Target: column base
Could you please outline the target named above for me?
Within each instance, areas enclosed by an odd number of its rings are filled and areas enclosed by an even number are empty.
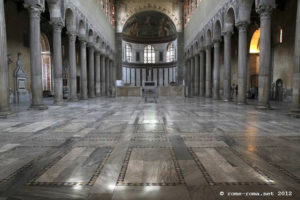
[[[81,100],[88,100],[88,97],[81,97]]]
[[[32,105],[27,109],[30,110],[47,110],[48,108],[49,107],[43,104],[39,104],[41,105]]]
[[[78,102],[80,100],[77,98],[78,97],[69,99],[70,102]]]
[[[270,110],[271,108],[269,104],[258,104],[256,107],[257,109],[262,110]]]
[[[300,118],[300,109],[293,109],[289,111],[287,115],[291,117],[298,118]]]
[[[95,95],[91,95],[91,96],[88,97],[90,98],[95,98],[96,96]]]
[[[64,106],[65,105],[64,101],[56,101],[52,104],[55,106]]]
[[[15,113],[11,112],[13,111],[8,110],[6,111],[0,111],[0,119],[6,119],[10,117],[15,116]]]
[[[247,105],[247,102],[237,102],[237,105]]]

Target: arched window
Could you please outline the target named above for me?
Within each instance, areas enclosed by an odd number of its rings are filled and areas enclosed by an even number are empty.
[[[154,47],[151,45],[146,45],[144,49],[144,63],[155,63],[155,54]]]
[[[127,44],[125,46],[125,50],[126,62],[132,62],[132,49],[131,45]]]
[[[41,36],[41,47],[42,65],[42,83],[43,91],[52,91],[52,73],[51,60],[51,56],[50,47],[48,39],[46,35],[42,33]]]
[[[175,48],[173,43],[172,43],[168,45],[166,59],[167,62],[171,62],[175,61]]]

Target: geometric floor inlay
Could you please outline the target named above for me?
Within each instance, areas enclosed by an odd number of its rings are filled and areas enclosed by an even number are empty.
[[[32,147],[18,146],[11,149],[7,151],[0,154],[0,183],[6,182],[18,174],[22,172],[26,169],[32,166],[33,162],[39,160],[43,154],[44,153],[49,149],[45,147]]]
[[[192,156],[208,184],[212,186],[221,185],[272,185],[273,181],[260,170],[249,162],[236,152],[230,148],[226,147],[211,147],[209,148],[205,147],[201,148],[197,147],[195,148],[188,148],[188,150]]]
[[[34,186],[70,186],[81,185],[92,186],[100,174],[105,162],[109,156],[113,149],[109,147],[77,147],[65,152],[63,155],[58,157],[32,179],[27,185]]]
[[[173,186],[180,185],[185,183],[182,172],[178,163],[176,159],[175,154],[172,148],[158,147],[159,148],[141,147],[131,147],[127,150],[126,154],[117,183],[117,185],[122,186]]]
[[[291,148],[285,147],[284,149],[280,147],[276,146],[278,147],[258,147],[256,151],[254,153],[256,154],[267,162],[274,167],[278,169],[279,169],[279,171],[288,176],[297,182],[300,183],[300,172],[298,163],[300,162],[299,151],[296,150]]]

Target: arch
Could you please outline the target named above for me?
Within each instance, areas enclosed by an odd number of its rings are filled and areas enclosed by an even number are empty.
[[[72,9],[68,8],[67,8],[65,12],[66,27],[68,31],[74,31],[76,30],[76,26],[74,13]]]
[[[240,20],[238,21],[246,22],[250,22],[250,18],[252,9],[252,5],[254,4],[254,0],[239,0],[238,3],[238,9],[239,9],[237,13],[238,13],[238,17],[236,17]]]
[[[202,34],[200,37],[199,43],[199,47],[200,49],[204,48],[205,44],[204,36]]]
[[[94,42],[94,31],[91,29],[89,29],[88,36],[88,42],[92,42],[90,43]]]
[[[214,39],[218,39],[217,40],[221,39],[221,24],[220,20],[217,20],[214,25]]]
[[[206,45],[210,45],[212,41],[212,34],[210,29],[209,28],[206,32]]]
[[[43,33],[41,33],[40,41],[41,43],[41,48],[42,72],[42,85],[43,91],[46,91],[50,93],[53,89],[52,80],[52,65],[50,48],[50,44],[47,36]]]
[[[85,37],[86,35],[86,33],[85,24],[83,20],[80,20],[79,23],[79,34],[81,37]]]
[[[144,48],[144,63],[155,63],[155,50],[153,46],[154,45],[146,45]]]
[[[168,44],[167,49],[166,58],[166,62],[174,62],[175,60],[175,46],[173,42],[172,42]]]
[[[261,44],[259,44],[260,38],[260,28],[256,30],[253,34],[252,39],[251,37],[250,48],[250,54],[256,54],[260,53],[260,49],[259,45]]]
[[[154,11],[159,12],[166,15],[171,19],[173,20],[171,21],[175,24],[177,32],[180,31],[181,31],[181,22],[176,16],[171,13],[174,13],[167,8],[165,8],[160,6],[156,6],[155,3],[148,3],[147,6],[136,8],[134,8],[128,11],[125,17],[122,18],[119,23],[120,29],[119,31],[123,30],[123,28],[125,24],[128,20],[130,18],[134,15],[141,12],[148,11]]]
[[[225,14],[224,19],[224,29],[225,33],[227,31],[233,31],[236,19],[236,17],[234,9],[231,7],[230,7]]]

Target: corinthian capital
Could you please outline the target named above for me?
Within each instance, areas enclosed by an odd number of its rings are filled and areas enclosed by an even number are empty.
[[[31,19],[40,19],[41,14],[44,10],[43,7],[39,6],[41,5],[35,4],[29,4],[25,3],[24,6],[24,7],[28,9],[30,16]]]
[[[269,5],[261,5],[256,8],[256,12],[262,17],[271,17],[274,7],[275,6]]]
[[[52,18],[50,23],[53,27],[54,31],[62,32],[61,31],[64,26],[64,23],[62,19],[60,18],[54,18],[53,20]]]
[[[236,27],[238,28],[239,32],[246,32],[248,28],[249,24],[249,23],[245,21],[241,21],[236,23]]]

